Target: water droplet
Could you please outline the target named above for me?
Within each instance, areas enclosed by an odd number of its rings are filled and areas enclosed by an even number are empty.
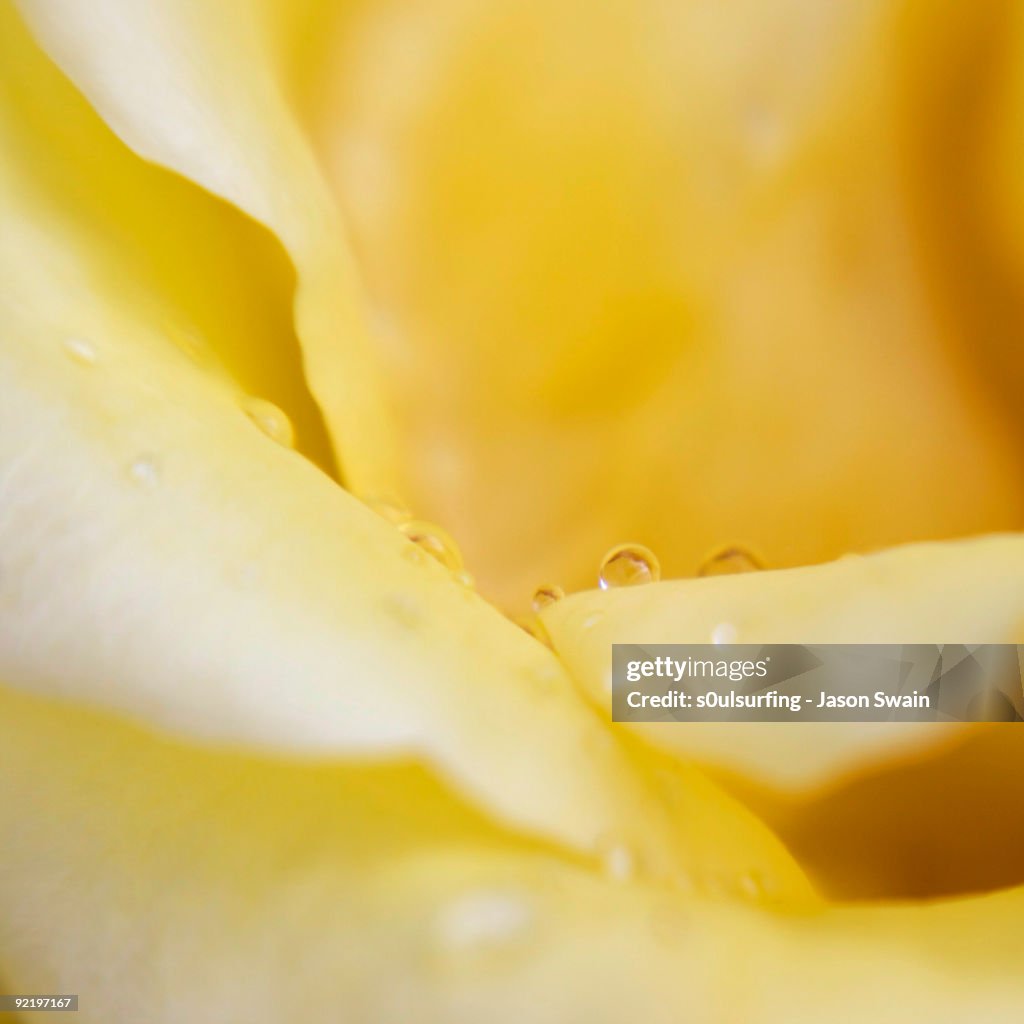
[[[626,882],[634,877],[636,870],[636,857],[628,845],[620,840],[612,838],[604,840],[599,844],[598,851],[605,875],[609,880],[617,882]]]
[[[540,685],[542,691],[546,693],[562,683],[563,677],[561,670],[556,665],[544,665],[537,670],[533,677]]]
[[[247,416],[266,436],[285,447],[292,448],[295,442],[294,429],[289,418],[279,407],[264,399],[249,396],[244,399],[242,406]]]
[[[159,460],[157,456],[150,454],[144,454],[135,458],[128,467],[129,476],[140,486],[149,489],[157,487],[160,481],[160,475]]]
[[[371,496],[363,499],[364,503],[381,517],[397,525],[409,522],[413,517],[411,510],[397,499],[389,496]]]
[[[418,601],[410,595],[402,593],[389,594],[382,602],[382,606],[385,613],[405,628],[412,629],[418,626],[423,618],[423,611]]]
[[[739,545],[732,545],[714,550],[698,567],[697,575],[702,577],[743,573],[761,570],[763,566],[762,561],[749,550]]]
[[[589,630],[598,624],[604,616],[604,611],[594,611],[586,616],[581,623],[581,628],[584,630]]]
[[[438,525],[421,520],[412,520],[398,526],[402,533],[417,546],[452,572],[460,572],[463,568],[462,556],[453,538]]]
[[[403,548],[402,554],[405,559],[416,565],[422,565],[427,563],[429,556],[420,546],[412,545]]]
[[[80,337],[68,337],[63,343],[64,350],[72,360],[84,366],[93,366],[97,360],[97,353],[94,345],[89,341]]]
[[[711,643],[718,645],[728,645],[736,643],[738,638],[738,631],[736,626],[730,622],[723,622],[716,625],[711,632]]]
[[[469,590],[475,589],[475,578],[471,573],[464,569],[453,573],[453,579]]]
[[[548,606],[564,598],[565,594],[564,590],[556,584],[546,584],[537,588],[531,600],[531,606],[534,612],[539,613]]]
[[[478,890],[456,898],[438,912],[433,923],[434,937],[444,952],[466,952],[490,950],[507,946],[523,939],[533,926],[535,914],[530,902],[517,892],[500,890]]]
[[[652,551],[643,545],[628,543],[613,548],[605,556],[600,566],[599,584],[602,589],[607,589],[656,582],[660,579],[660,565],[657,558]]]
[[[739,877],[739,890],[745,898],[761,900],[766,899],[768,895],[768,885],[763,876],[756,871],[744,871]]]

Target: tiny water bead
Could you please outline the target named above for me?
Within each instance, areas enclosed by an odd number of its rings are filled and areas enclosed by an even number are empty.
[[[63,347],[67,355],[75,362],[84,366],[93,366],[97,360],[97,354],[96,349],[92,342],[80,337],[72,336],[64,340]]]
[[[453,538],[441,526],[422,520],[412,520],[399,524],[399,530],[420,549],[432,557],[451,572],[457,573],[463,570],[464,566],[460,551]]]
[[[539,613],[548,606],[561,600],[565,597],[565,592],[560,586],[553,584],[544,584],[536,589],[531,600],[531,608],[535,613]]]
[[[654,553],[647,547],[634,543],[625,543],[612,548],[605,556],[600,566],[599,581],[600,587],[605,590],[613,588],[657,582],[660,578],[660,564]]]
[[[130,477],[139,486],[148,489],[153,489],[159,485],[160,479],[160,466],[158,456],[151,454],[143,454],[138,456],[129,464],[128,471]]]
[[[636,856],[626,843],[611,838],[599,846],[599,854],[605,875],[610,880],[616,882],[626,882],[633,878],[636,872]]]
[[[754,900],[760,900],[764,898],[766,894],[766,886],[763,878],[759,875],[753,872],[746,872],[739,877],[739,889],[742,894],[748,898]]]
[[[736,626],[730,622],[722,622],[713,627],[710,638],[712,643],[716,645],[728,645],[736,643],[738,639],[738,631]]]
[[[467,893],[453,900],[439,911],[433,923],[434,937],[442,952],[459,953],[492,950],[513,944],[524,939],[534,925],[535,913],[530,902],[520,893],[511,890],[485,889]]]
[[[627,846],[613,846],[608,848],[601,860],[605,875],[611,882],[629,882],[636,870],[636,859],[633,855],[633,851]]]
[[[763,569],[763,562],[748,549],[739,545],[730,545],[715,550],[703,560],[697,571],[699,577],[746,573]]]
[[[464,569],[453,573],[453,579],[460,584],[469,590],[474,590],[476,582],[474,576]]]
[[[292,448],[295,442],[294,428],[288,416],[279,407],[266,400],[248,395],[242,402],[242,407],[247,416],[266,436],[285,447]]]
[[[387,596],[382,603],[382,609],[386,615],[406,629],[414,629],[422,623],[424,616],[424,608],[413,596],[403,593],[395,593]]]

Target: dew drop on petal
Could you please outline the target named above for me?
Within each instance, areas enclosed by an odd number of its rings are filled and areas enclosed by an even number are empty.
[[[552,665],[545,665],[537,670],[533,677],[540,686],[542,692],[549,692],[560,684],[562,680],[562,674],[556,666]]]
[[[80,337],[72,336],[64,340],[63,345],[66,354],[75,362],[84,366],[93,366],[97,360],[97,352],[92,342]]]
[[[654,553],[648,548],[640,544],[628,543],[613,547],[605,556],[600,567],[599,582],[601,589],[607,589],[656,582],[660,579],[660,564]]]
[[[763,881],[760,876],[752,872],[747,872],[740,876],[739,881],[739,888],[741,893],[745,896],[751,899],[762,899],[765,894],[765,886]]]
[[[698,568],[697,575],[701,577],[735,574],[757,571],[763,568],[762,561],[748,549],[738,545],[732,545],[717,549],[707,556]]]
[[[470,892],[455,898],[438,912],[433,923],[433,937],[442,952],[457,953],[492,950],[511,945],[524,939],[533,927],[535,914],[530,902],[517,892],[496,889]]]
[[[435,524],[420,520],[412,520],[399,525],[400,531],[419,548],[452,572],[460,572],[463,568],[463,560],[458,547],[453,538],[444,530]]]
[[[382,611],[404,628],[413,629],[421,624],[423,617],[423,608],[413,596],[403,593],[394,593],[386,597],[382,604]]]
[[[295,442],[294,429],[288,415],[270,401],[248,395],[243,401],[242,406],[247,416],[266,436],[285,447],[292,448]]]
[[[372,496],[363,499],[364,503],[373,511],[383,518],[396,525],[400,525],[411,521],[413,517],[411,510],[396,498],[388,496]]]
[[[430,556],[419,546],[414,545],[403,548],[402,554],[405,559],[413,564],[418,565],[426,564]]]
[[[615,837],[608,837],[600,842],[598,846],[598,852],[605,875],[609,880],[617,882],[626,882],[633,878],[636,872],[636,856],[627,843]]]
[[[712,643],[716,645],[728,645],[736,643],[738,638],[738,631],[736,626],[730,622],[723,622],[718,624],[712,629],[710,638]]]
[[[156,455],[144,454],[136,457],[129,465],[128,472],[133,481],[141,487],[153,489],[159,485],[160,479],[159,461]]]
[[[565,597],[565,592],[560,586],[553,584],[545,584],[536,589],[531,600],[531,606],[534,612],[539,614],[543,609]]]
[[[599,610],[592,612],[585,617],[580,625],[583,630],[588,630],[593,628],[604,618],[604,612]]]

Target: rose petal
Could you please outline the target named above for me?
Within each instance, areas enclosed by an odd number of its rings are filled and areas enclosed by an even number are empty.
[[[166,171],[139,159],[114,135],[60,71],[41,52],[12,8],[6,4],[0,12],[3,74],[0,78],[0,117],[5,156],[5,185],[11,200],[26,205],[40,230],[51,224],[66,245],[88,254],[94,275],[121,291],[120,300],[161,329],[168,340],[214,371],[221,367],[243,388],[286,409],[294,425],[298,447],[325,468],[331,468],[331,452],[319,411],[306,388],[292,322],[293,272],[275,239],[232,207]]]
[[[5,781],[0,817],[5,850],[0,878],[0,956],[8,983],[21,991],[77,991],[83,1021],[211,1024],[243,1019],[252,1024],[355,1022],[595,1022],[806,1024],[823,1020],[1012,1024],[1024,1011],[1018,924],[1024,891],[936,906],[804,911],[796,916],[688,895],[668,888],[603,878],[587,866],[496,828],[457,800],[415,763],[369,766],[288,763],[201,749],[157,738],[101,715],[0,691],[0,770]]]
[[[231,10],[199,0],[159,0],[141,5],[125,0],[99,0],[87,9],[71,0],[28,0],[20,6],[40,41],[113,129],[137,154],[182,174],[234,204],[277,234],[299,273],[294,317],[313,389],[340,454],[347,483],[367,493],[394,490],[390,424],[362,311],[362,300],[338,212],[299,127],[274,49],[273,20],[265,7],[257,4]]]
[[[611,643],[710,643],[725,623],[738,643],[941,643],[1014,643],[1024,621],[1024,537],[1009,535],[965,541],[914,545],[868,556],[856,556],[813,567],[722,576],[576,594],[547,608],[542,617],[561,658],[599,707],[609,708],[607,681]],[[881,762],[954,742],[969,727],[956,725],[872,723],[671,724],[645,723],[629,727],[661,747],[740,773],[755,782],[800,791]]]
[[[5,301],[0,313],[0,677],[12,686],[118,709],[160,727],[219,741],[338,756],[420,753],[493,814],[590,851],[616,836],[658,873],[684,871],[709,857],[732,874],[761,861],[797,893],[807,890],[789,856],[751,815],[694,773],[691,797],[708,805],[704,829],[672,821],[669,808],[577,694],[554,655],[490,607],[396,530],[254,422],[250,401],[228,377],[190,359],[149,320],[176,305],[96,226],[61,204],[15,160],[5,163],[0,180],[0,269]]]

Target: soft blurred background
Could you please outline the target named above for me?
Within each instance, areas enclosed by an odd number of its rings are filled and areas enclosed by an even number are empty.
[[[771,567],[805,564],[906,541],[1019,527],[1024,520],[1022,351],[1024,12],[1017,2],[869,2],[657,0],[524,0],[520,3],[373,1],[312,8],[289,25],[302,113],[348,217],[401,429],[406,502],[456,535],[484,593],[519,609],[539,582],[592,587],[601,552],[627,538],[654,548],[668,577],[690,576],[719,545],[741,544]]]

